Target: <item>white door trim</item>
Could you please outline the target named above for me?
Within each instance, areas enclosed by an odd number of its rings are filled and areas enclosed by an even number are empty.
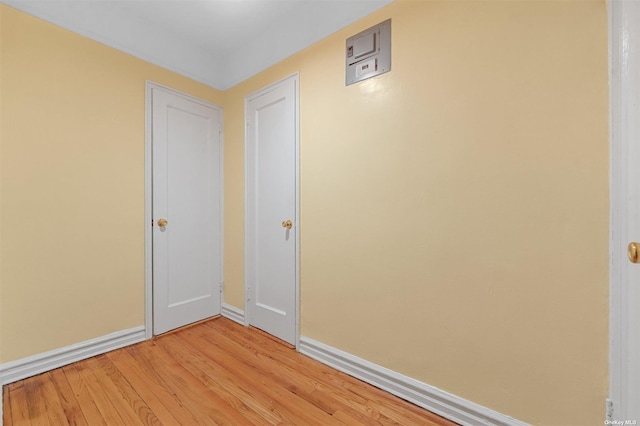
[[[152,201],[152,89],[161,90],[202,105],[220,110],[220,161],[219,168],[221,188],[220,193],[221,243],[220,251],[222,259],[220,274],[220,292],[222,293],[224,272],[224,167],[224,121],[223,116],[224,112],[222,107],[151,81],[146,81],[145,108],[145,176],[144,180],[145,190],[144,226],[145,254],[145,339],[150,340],[153,336],[153,250],[152,237],[153,233],[152,224],[153,215]],[[222,294],[220,296],[222,302]]]
[[[634,104],[634,96],[640,84],[640,78],[637,74],[640,69],[640,24],[634,17],[640,16],[640,3],[614,0],[608,2],[609,53],[610,163],[610,314],[609,400],[606,407],[608,420],[625,419],[631,406],[628,395],[630,369],[640,370],[640,360],[628,357],[630,317],[636,322],[640,321],[640,309],[631,307],[628,302],[627,289],[632,279],[629,272],[630,263],[627,258],[626,247],[629,241],[630,220],[639,221],[639,217],[629,217],[629,203],[637,202],[640,195],[640,134],[638,125],[630,125],[631,118],[640,122],[640,106]],[[632,266],[640,269],[640,264]]]
[[[246,219],[249,215],[248,208],[248,195],[249,197],[247,172],[249,167],[247,154],[249,143],[246,129],[248,121],[247,113],[249,101],[269,92],[285,81],[292,79],[295,81],[296,92],[295,97],[295,155],[295,217],[293,220],[297,229],[295,233],[295,299],[296,303],[295,308],[295,345],[298,352],[300,347],[300,232],[300,145],[299,141],[300,137],[299,116],[299,73],[296,72],[261,89],[246,96],[244,106],[245,115],[244,120],[245,125],[244,138],[244,163],[245,169],[244,173],[245,187],[244,207],[245,223],[244,227],[245,233],[245,237],[244,244],[245,248],[244,259],[244,268],[245,284],[244,288],[245,300],[244,322],[245,326],[250,326],[251,310],[249,304],[246,299],[249,292],[249,284],[246,278],[248,276],[247,263],[246,259],[248,258],[247,248],[250,244],[248,238]]]

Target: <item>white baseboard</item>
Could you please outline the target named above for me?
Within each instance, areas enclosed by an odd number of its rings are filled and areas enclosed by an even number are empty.
[[[120,331],[79,343],[6,363],[0,365],[0,384],[4,385],[85,359],[145,340],[145,326],[141,326]]]
[[[221,310],[221,315],[238,323],[245,326],[244,311],[237,308],[233,306],[223,303]]]
[[[300,337],[300,352],[340,371],[357,378],[455,422],[464,425],[519,426],[526,426],[527,424],[429,385],[352,355],[306,337]]]
[[[300,337],[300,352],[336,369],[366,382],[462,425],[526,426],[527,424],[439,389],[306,337]],[[35,375],[145,340],[145,326],[134,327],[94,339],[0,365],[0,384],[5,385]],[[221,315],[244,326],[244,311],[223,303]]]

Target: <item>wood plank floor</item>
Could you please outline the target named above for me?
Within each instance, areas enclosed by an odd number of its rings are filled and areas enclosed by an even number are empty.
[[[243,327],[225,318],[217,318],[185,329],[67,366],[5,386],[3,391],[4,425],[91,425],[280,425],[453,425],[453,423],[300,354],[252,329]]]

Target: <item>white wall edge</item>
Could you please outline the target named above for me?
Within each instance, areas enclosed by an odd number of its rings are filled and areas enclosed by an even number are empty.
[[[0,365],[0,383],[4,385],[58,368],[69,364],[140,342],[145,341],[145,326],[138,326],[68,346],[6,363]]]
[[[523,426],[528,424],[508,416],[416,380],[332,347],[303,336],[300,340],[300,352],[327,365],[397,396],[439,415],[462,425]]]
[[[221,313],[222,316],[231,320],[239,324],[244,326],[245,324],[244,311],[240,309],[230,305],[224,303],[222,304]]]

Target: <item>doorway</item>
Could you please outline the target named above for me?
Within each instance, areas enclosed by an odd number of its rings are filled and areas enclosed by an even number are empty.
[[[245,148],[246,197],[245,234],[245,264],[246,324],[254,326],[286,342],[298,346],[299,283],[299,165],[298,108],[298,75],[296,74],[250,95],[245,100],[246,131]]]
[[[150,338],[151,322],[154,336],[219,314],[221,307],[222,257],[222,110],[215,105],[153,83],[147,83],[147,220],[148,242],[152,246],[147,248],[147,280],[151,277],[151,289],[147,288],[147,334]]]

